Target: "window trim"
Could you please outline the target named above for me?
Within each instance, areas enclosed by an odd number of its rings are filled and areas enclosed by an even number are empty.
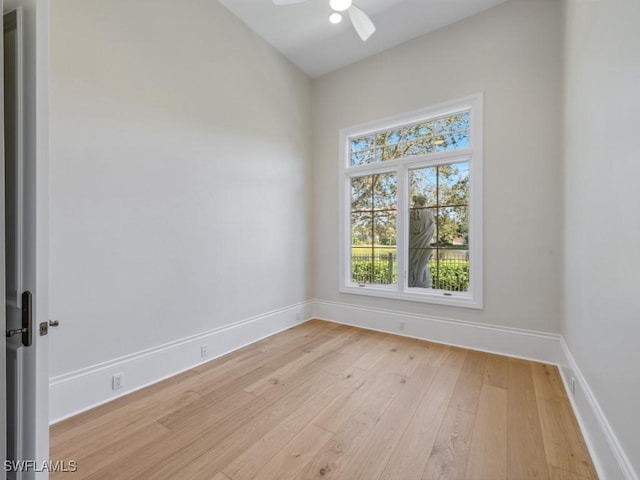
[[[478,309],[483,309],[483,143],[483,94],[479,93],[465,98],[339,130],[339,251],[339,292],[344,293]],[[469,197],[469,250],[470,272],[468,292],[454,292],[411,288],[406,285],[406,267],[408,259],[407,241],[409,208],[407,194],[409,168],[455,163],[455,159],[469,161],[470,188]],[[397,173],[397,210],[398,228],[396,234],[396,255],[399,280],[396,285],[359,285],[351,282],[350,250],[351,246],[351,203],[350,182],[352,177],[387,172]],[[470,117],[469,147],[443,152],[438,152],[355,166],[350,165],[349,138],[367,135],[381,131],[390,130],[438,117],[454,114],[462,111],[469,111]]]

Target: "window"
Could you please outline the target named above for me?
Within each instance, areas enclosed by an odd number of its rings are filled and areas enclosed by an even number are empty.
[[[482,308],[482,203],[481,190],[482,174],[481,95],[399,117],[341,131],[341,221],[340,290],[344,292],[477,308]]]

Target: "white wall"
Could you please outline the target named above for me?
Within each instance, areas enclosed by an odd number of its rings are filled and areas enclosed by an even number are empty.
[[[562,198],[561,191],[561,146],[562,13],[560,1],[528,2],[517,1],[507,3],[323,77],[314,82],[313,103],[314,127],[314,274],[314,294],[317,299],[546,332],[559,332],[561,303]],[[484,311],[390,300],[338,293],[338,129],[468,96],[484,91],[484,270]]]
[[[51,7],[52,70],[51,221],[51,316],[62,323],[51,337],[51,374],[55,377],[300,303],[308,297],[310,145],[310,80],[224,9],[217,1],[89,0],[56,0]],[[109,371],[101,381],[108,387]]]
[[[640,372],[640,347],[640,296],[638,292],[640,264],[640,221],[638,132],[640,128],[640,3],[636,0],[604,0],[592,1],[568,0],[567,5],[565,103],[565,169],[566,233],[565,290],[566,294],[563,335],[593,395],[619,444],[636,471],[640,473]],[[615,466],[607,465],[609,471],[616,471]]]

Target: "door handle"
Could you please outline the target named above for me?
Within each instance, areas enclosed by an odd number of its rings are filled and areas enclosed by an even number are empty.
[[[7,338],[17,334],[22,334],[22,344],[25,346],[32,346],[32,294],[28,291],[22,292],[21,301],[21,319],[22,327],[18,329],[10,330],[6,332]]]
[[[22,331],[22,342],[24,346],[32,346],[32,295],[30,291],[26,291],[22,293],[22,329],[27,331]]]

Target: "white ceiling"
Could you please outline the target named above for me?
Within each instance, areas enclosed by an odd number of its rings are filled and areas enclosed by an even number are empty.
[[[329,24],[328,17],[331,11],[328,0],[308,0],[302,3],[278,7],[270,0],[219,0],[224,6],[309,75],[314,78],[390,48],[411,39],[468,17],[499,4],[506,0],[355,0],[355,4],[369,15],[375,24],[377,29],[367,42],[362,42],[351,26],[348,16],[338,25]]]

